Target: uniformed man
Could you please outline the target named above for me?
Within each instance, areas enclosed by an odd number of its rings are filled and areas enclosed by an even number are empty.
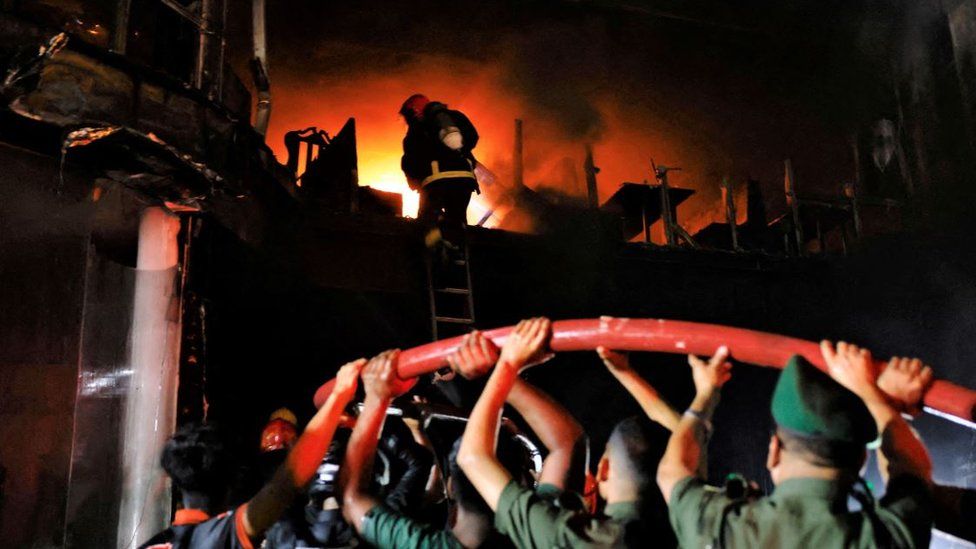
[[[420,198],[418,220],[431,224],[440,222],[444,239],[457,245],[466,220],[466,212],[472,193],[479,190],[474,170],[476,162],[472,152],[479,140],[479,135],[470,120],[460,111],[448,109],[446,104],[430,100],[422,94],[415,94],[404,102],[399,111],[409,127],[403,142],[403,153],[401,167],[411,188],[419,192]]]
[[[550,336],[550,322],[542,317],[521,322],[508,336],[495,369],[473,411],[463,437],[458,459],[459,464],[480,494],[495,513],[494,527],[509,537],[517,547],[547,548],[552,547],[630,547],[667,546],[669,537],[656,530],[645,513],[648,489],[653,486],[653,447],[648,421],[631,417],[619,423],[611,435],[597,469],[598,490],[606,503],[603,514],[595,515],[584,510],[561,507],[554,499],[515,482],[499,463],[494,452],[496,429],[503,404],[509,392],[518,381],[519,370],[544,358]],[[634,395],[648,396],[646,383],[641,392],[634,390],[636,380],[616,362],[611,370],[618,367],[620,376],[629,379],[624,385]],[[609,360],[607,352],[603,350],[600,355]]]
[[[720,355],[710,362],[691,360],[697,396],[673,433],[658,469],[658,483],[669,504],[671,523],[682,547],[928,547],[931,525],[931,465],[926,450],[877,384],[878,378],[870,353],[851,344],[822,342],[822,353],[828,365],[829,376],[798,356],[792,357],[779,377],[772,399],[772,414],[777,426],[769,445],[767,465],[776,488],[771,496],[754,499],[739,497],[708,487],[697,472],[721,386],[728,380],[730,366]],[[888,480],[885,497],[876,505],[867,491],[857,490],[859,471],[867,458],[865,446],[879,435]],[[862,501],[859,511],[848,510],[849,494]]]
[[[247,502],[233,510],[214,516],[223,507],[228,475],[232,473],[226,454],[211,426],[192,426],[178,432],[167,442],[162,455],[162,465],[182,495],[183,508],[176,513],[171,527],[153,537],[140,547],[154,549],[223,549],[251,549],[260,544],[262,537],[311,480],[328,449],[344,410],[355,394],[359,373],[367,361],[360,359],[340,368],[331,394],[295,443],[284,463],[258,493]]]

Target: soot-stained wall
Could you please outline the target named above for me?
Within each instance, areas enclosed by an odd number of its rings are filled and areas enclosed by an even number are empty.
[[[69,192],[59,195],[57,165],[46,158],[0,144],[0,268],[0,464],[6,471],[0,502],[0,539],[13,548],[33,542],[59,546],[62,537],[78,359],[90,209]],[[77,183],[76,175],[68,174],[67,186]]]

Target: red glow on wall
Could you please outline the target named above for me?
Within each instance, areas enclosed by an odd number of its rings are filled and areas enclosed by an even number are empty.
[[[592,102],[602,114],[604,127],[598,135],[566,136],[561,121],[529,104],[516,90],[506,86],[502,69],[455,59],[427,59],[388,72],[370,71],[337,79],[309,79],[304,75],[280,75],[275,78],[274,108],[268,135],[268,142],[281,162],[286,158],[282,140],[285,132],[314,125],[334,133],[350,117],[356,117],[360,184],[404,194],[404,216],[416,215],[417,195],[408,189],[399,165],[405,125],[397,112],[404,98],[419,92],[464,112],[472,120],[482,137],[474,153],[506,187],[511,185],[515,118],[524,120],[524,184],[535,189],[545,188],[580,197],[585,197],[584,144],[588,139],[594,142],[600,200],[605,201],[623,181],[639,182],[650,178],[650,158],[676,165],[696,163],[685,152],[684,140],[663,133],[671,125],[649,123],[640,106],[623,104],[595,92]],[[694,168],[674,175],[671,185],[695,188],[699,186]],[[469,210],[469,222],[477,221],[490,206],[486,196],[475,197]],[[707,195],[707,209],[718,209],[717,191]],[[700,205],[683,206],[681,215],[689,219]]]

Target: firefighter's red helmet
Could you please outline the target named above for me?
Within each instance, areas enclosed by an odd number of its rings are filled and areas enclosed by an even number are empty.
[[[411,116],[415,118],[421,118],[425,107],[430,103],[430,99],[426,96],[422,94],[414,94],[405,100],[401,107],[399,113],[404,116]]]
[[[273,413],[270,418],[261,435],[260,448],[261,452],[270,452],[278,450],[287,450],[291,448],[298,437],[297,430],[297,419],[293,413],[286,408],[281,408]]]

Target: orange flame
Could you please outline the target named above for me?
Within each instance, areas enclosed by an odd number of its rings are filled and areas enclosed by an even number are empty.
[[[280,75],[275,80],[275,105],[267,140],[281,161],[285,159],[282,137],[286,131],[314,125],[335,133],[350,116],[356,118],[360,184],[403,194],[403,216],[416,216],[418,197],[408,187],[399,166],[405,125],[397,112],[403,100],[414,93],[423,93],[465,113],[482,135],[474,155],[497,176],[502,185],[511,186],[514,118],[524,119],[524,182],[531,188],[547,187],[575,196],[585,196],[583,140],[566,137],[547,113],[537,112],[514,90],[506,87],[498,67],[484,66],[456,59],[429,59],[386,73],[364,69],[363,73],[332,81],[308,81],[305,75]],[[670,165],[681,165],[680,141],[663,135],[666,125],[645,125],[646,113],[635,115],[634,107],[598,98],[595,102],[604,118],[606,130],[594,147],[597,165],[601,168],[598,178],[600,201],[606,201],[623,181],[641,181],[651,177],[649,162],[651,156]],[[469,222],[475,223],[492,207],[483,195],[474,197],[468,214]],[[686,169],[671,180],[674,186],[689,186],[684,179],[695,172]],[[487,226],[493,226],[499,220],[493,219]]]

